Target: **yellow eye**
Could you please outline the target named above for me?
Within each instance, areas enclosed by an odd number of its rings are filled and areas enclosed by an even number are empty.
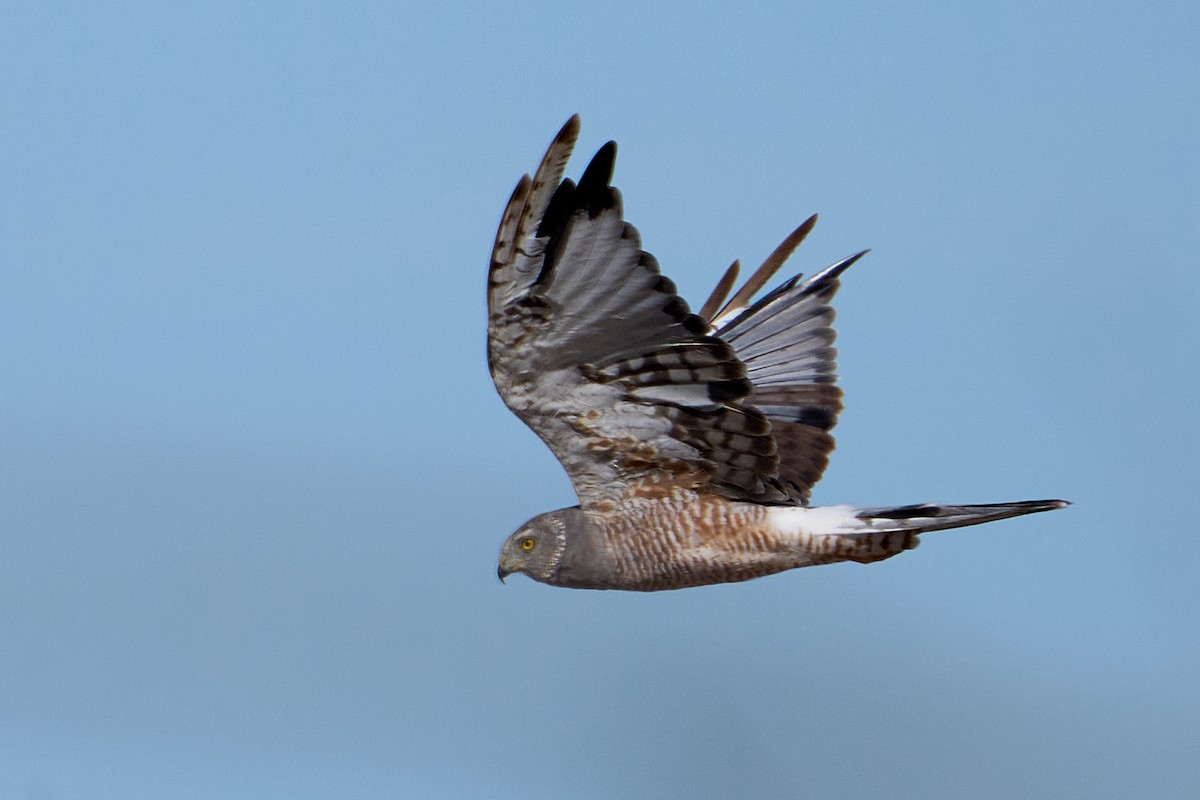
[[[534,549],[536,545],[536,540],[531,537],[527,537],[521,540],[520,545],[521,549],[525,551],[530,551]]]

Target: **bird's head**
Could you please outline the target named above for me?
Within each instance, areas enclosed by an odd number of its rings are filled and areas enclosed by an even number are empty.
[[[502,582],[510,574],[520,572],[540,582],[553,583],[567,545],[569,527],[576,516],[583,516],[578,508],[568,508],[542,514],[528,521],[508,537],[501,549],[498,567],[498,575]]]

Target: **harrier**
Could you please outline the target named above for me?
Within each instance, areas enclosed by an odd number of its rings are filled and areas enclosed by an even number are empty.
[[[835,441],[830,433],[842,408],[836,377],[832,300],[842,273],[865,253],[852,255],[803,280],[797,275],[755,301],[754,297],[813,228],[815,215],[794,231],[726,303],[739,275],[736,261],[697,314],[692,312],[650,254],[642,250],[638,231],[623,219],[621,196],[610,184],[616,149],[614,141],[601,147],[577,183],[561,177],[580,130],[576,115],[557,134],[533,176],[520,179],[504,211],[492,252],[488,288],[488,357],[495,384],[506,405],[542,438],[567,470],[580,505],[541,514],[523,525],[503,543],[497,571],[501,579],[514,572],[562,587],[652,591],[745,580],[799,567],[845,561],[876,562],[917,546],[919,534],[1065,507],[1060,499],[977,505],[920,504],[896,507],[808,506],[811,490],[826,466]]]

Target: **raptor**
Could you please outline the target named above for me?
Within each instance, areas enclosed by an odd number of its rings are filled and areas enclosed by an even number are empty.
[[[694,314],[623,217],[621,195],[611,184],[616,147],[612,141],[600,148],[577,183],[562,177],[581,128],[576,115],[560,129],[533,175],[521,177],[504,211],[492,252],[488,285],[488,357],[494,382],[504,402],[552,449],[571,479],[580,504],[535,516],[507,538],[500,551],[498,575],[521,572],[538,581],[562,587],[654,591],[745,580],[800,567],[845,561],[874,563],[918,546],[918,534],[1062,508],[1062,499],[969,505],[918,504],[895,507],[809,506],[810,495],[835,445],[831,432],[843,407],[836,379],[832,300],[842,274],[865,253],[856,253],[804,279],[799,275],[754,299],[815,225],[815,215],[799,225],[735,293],[739,269],[735,261],[700,310]]]

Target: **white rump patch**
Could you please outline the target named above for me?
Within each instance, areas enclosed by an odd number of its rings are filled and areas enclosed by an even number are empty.
[[[856,517],[857,508],[850,505],[819,507],[777,506],[768,509],[768,518],[778,531],[785,534],[806,533],[810,535],[821,535],[855,533],[871,530],[870,524]]]

